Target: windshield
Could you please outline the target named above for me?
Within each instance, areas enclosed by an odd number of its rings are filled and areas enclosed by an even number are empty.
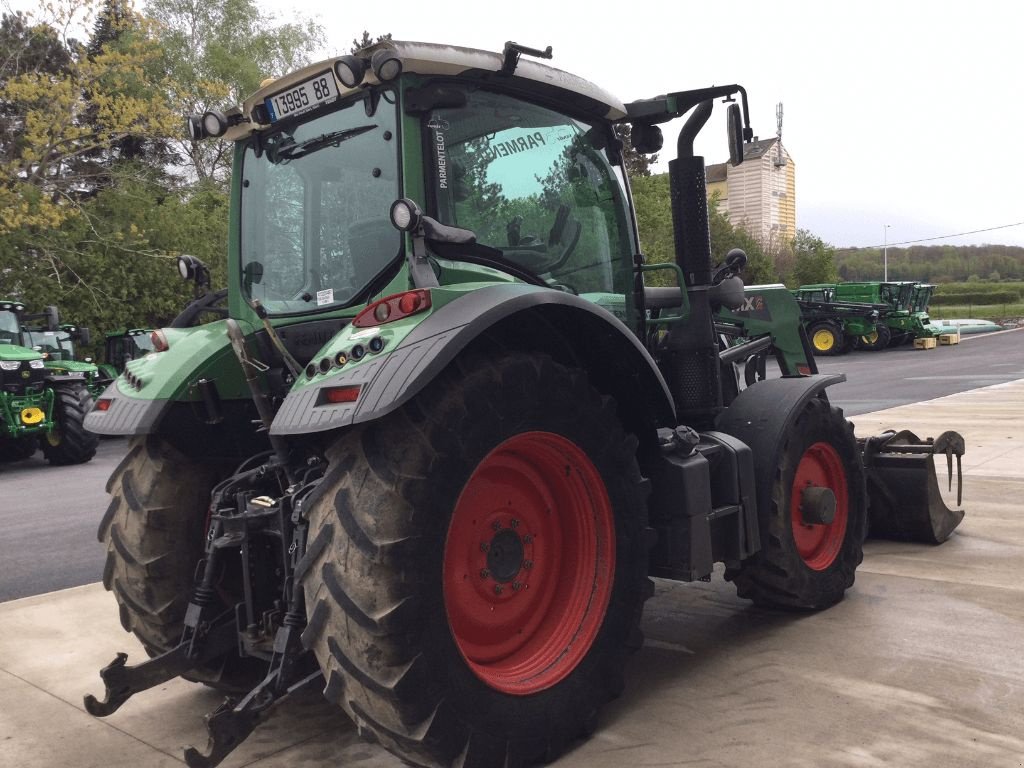
[[[9,310],[0,310],[0,343],[11,344],[20,344],[19,327],[17,315]]]
[[[138,334],[130,336],[130,341],[133,346],[132,353],[134,357],[140,357],[146,353],[154,351],[154,347],[151,338],[149,334]]]
[[[241,239],[240,246],[243,288],[248,298],[257,299],[272,313],[308,312],[312,308],[333,308],[352,304],[399,255],[402,237],[389,221],[390,206],[399,195],[395,97],[392,91],[384,91],[375,110],[366,108],[364,100],[350,102],[339,110],[296,124],[291,122],[275,133],[253,138],[244,153],[242,172]]]
[[[47,354],[48,358],[52,360],[74,360],[74,348],[68,332],[64,331],[54,332],[41,329],[24,329],[26,345]]]
[[[503,258],[529,270],[550,283],[577,292],[625,292],[632,250],[624,180],[605,152],[609,137],[606,128],[590,125],[555,111],[502,94],[471,89],[464,106],[434,109],[427,117],[439,219],[447,224],[474,231],[478,242],[500,251]]]

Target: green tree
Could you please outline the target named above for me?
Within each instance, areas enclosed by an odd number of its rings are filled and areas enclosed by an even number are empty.
[[[149,0],[146,10],[159,25],[157,35],[163,52],[162,63],[172,82],[179,125],[172,133],[192,179],[225,181],[230,171],[230,145],[223,140],[191,141],[184,134],[184,116],[239,105],[268,78],[279,77],[309,62],[309,55],[323,44],[323,30],[316,22],[298,16],[295,22],[281,23],[261,10],[254,0],[226,0],[217,4],[200,0]]]
[[[798,229],[793,245],[795,260],[790,286],[791,288],[807,284],[836,282],[838,274],[836,269],[834,256],[835,250],[831,245],[806,230]]]

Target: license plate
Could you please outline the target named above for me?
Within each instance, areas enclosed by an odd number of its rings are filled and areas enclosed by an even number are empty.
[[[338,99],[338,92],[333,76],[329,71],[310,79],[293,86],[287,90],[266,98],[265,103],[272,123],[287,117],[301,114]]]

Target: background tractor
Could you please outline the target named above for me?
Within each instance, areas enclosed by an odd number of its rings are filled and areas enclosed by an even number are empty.
[[[25,345],[43,354],[46,369],[58,374],[80,374],[85,381],[86,387],[95,399],[114,378],[103,376],[101,370],[93,361],[91,357],[79,355],[78,346],[88,346],[91,342],[91,335],[88,328],[71,324],[63,323],[55,331],[36,325],[23,326],[23,340]]]
[[[23,329],[22,324],[45,320],[47,332],[55,339],[61,333],[56,307],[50,307],[40,315],[25,314],[25,304],[12,300],[0,300],[0,461],[20,460],[31,457],[39,446],[49,462],[55,465],[84,463],[94,456],[98,439],[83,428],[83,419],[93,402],[83,373],[48,367],[43,353],[32,348],[33,341]]]
[[[717,561],[742,596],[766,606],[809,611],[829,607],[853,584],[868,523],[868,497],[883,499],[898,471],[900,491],[918,489],[918,499],[882,506],[894,535],[941,542],[962,517],[939,500],[932,453],[963,454],[954,432],[933,443],[895,432],[860,441],[825,391],[843,375],[817,375],[795,301],[782,285],[743,287],[744,253],[733,250],[717,269],[711,260],[703,160],[692,147],[718,99],[725,100],[730,156],[737,165],[752,134],[744,88],[728,84],[625,103],[583,79],[533,61],[552,54],[508,42],[502,53],[389,41],[313,65],[268,84],[238,107],[189,119],[193,139],[222,136],[235,142],[226,317],[195,327],[168,327],[153,333],[154,353],[129,362],[86,419],[95,433],[131,435],[130,449],[107,486],[113,498],[98,531],[108,550],[103,580],[120,605],[120,617],[154,658],[131,667],[123,653],[101,672],[107,696],[85,698],[91,714],[109,715],[132,695],[180,674],[232,694],[208,720],[209,750],[185,750],[189,766],[216,765],[287,695],[306,685],[318,686],[371,738],[418,766],[519,766],[553,758],[592,728],[603,705],[623,690],[627,657],[641,645],[640,619],[655,576],[688,581],[710,578]],[[687,114],[670,167],[676,261],[648,265],[640,249],[616,125],[627,124],[639,152],[659,151],[663,124]],[[644,285],[652,270],[676,276],[672,288]],[[785,376],[766,380],[766,357],[774,356]]]
[[[807,285],[799,287],[797,294],[802,298],[824,291],[832,296],[827,301],[836,307],[851,303],[871,306],[879,310],[879,316],[874,328],[853,337],[854,345],[858,348],[876,351],[887,347],[910,343],[917,338],[933,338],[944,332],[941,327],[931,324],[927,309],[934,286],[917,282],[857,282]]]

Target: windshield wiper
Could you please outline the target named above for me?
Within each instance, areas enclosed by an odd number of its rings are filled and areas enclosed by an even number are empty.
[[[323,134],[296,144],[293,139],[285,139],[269,153],[273,162],[277,162],[299,158],[329,146],[336,146],[345,141],[377,128],[379,125],[373,124]]]

